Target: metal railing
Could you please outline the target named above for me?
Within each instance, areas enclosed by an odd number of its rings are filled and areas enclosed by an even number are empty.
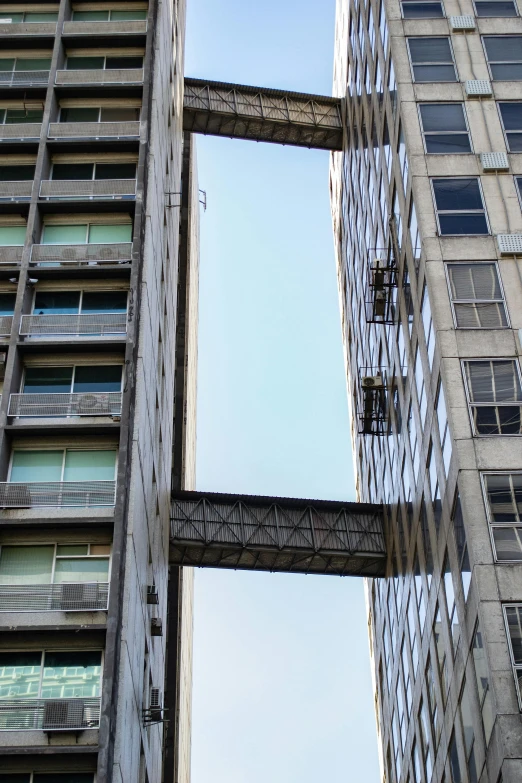
[[[112,506],[115,502],[116,481],[82,481],[46,482],[0,482],[0,508],[60,507],[71,507]]]
[[[56,73],[56,84],[62,85],[73,84],[111,84],[134,83],[139,84],[143,82],[143,69],[118,69],[108,70],[85,69],[83,70],[58,70]]]
[[[84,582],[78,583],[42,584],[14,585],[4,584],[0,585],[0,612],[29,612],[52,611],[103,611],[107,609],[108,601],[109,583],[103,582]]]
[[[49,70],[36,70],[34,71],[0,71],[0,84],[3,86],[27,86],[37,84],[47,84],[49,79]]]
[[[16,200],[20,198],[29,199],[31,196],[33,184],[33,180],[28,180],[24,181],[0,181],[0,199],[4,200],[8,199],[12,200]]]
[[[119,334],[125,334],[127,330],[127,313],[98,313],[94,314],[61,314],[39,315],[22,315],[20,329],[20,335],[27,336],[58,335],[65,335],[69,336],[84,335],[103,336]]]
[[[0,336],[5,337],[10,336],[12,328],[12,324],[13,316],[11,315],[0,316]]]
[[[95,139],[104,138],[120,138],[139,137],[140,133],[140,121],[130,121],[126,122],[70,122],[52,123],[49,125],[48,138],[91,138]]]
[[[13,699],[0,699],[0,730],[32,730],[55,731],[68,731],[81,730],[98,727],[100,718],[100,697],[88,697],[84,698],[58,698],[36,699],[25,698]]]
[[[122,400],[122,392],[85,392],[83,393],[38,393],[10,394],[8,415],[16,417],[54,417],[87,416],[121,416]]]
[[[61,198],[111,198],[134,197],[136,189],[136,179],[126,179],[124,180],[42,180],[40,187],[40,197],[44,199]]]
[[[0,141],[5,140],[12,140],[39,139],[41,132],[41,123],[15,123],[13,124],[6,124],[0,125]]]
[[[63,35],[81,35],[138,34],[147,32],[147,20],[124,20],[115,22],[105,21],[92,21],[88,22],[68,21],[64,22],[63,27]]]
[[[24,36],[53,36],[56,34],[57,22],[37,22],[21,23],[0,23],[0,36]],[[2,11],[2,16],[5,17],[6,13]]]
[[[51,264],[55,265],[68,264],[113,264],[130,263],[132,251],[132,242],[126,243],[100,244],[62,245],[40,244],[32,245],[30,264],[35,265]],[[2,257],[0,247],[0,264]]]
[[[0,246],[0,264],[9,265],[17,265],[21,262],[23,251],[23,246]]]

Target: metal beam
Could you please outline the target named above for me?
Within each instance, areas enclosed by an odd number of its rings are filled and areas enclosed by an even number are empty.
[[[343,135],[340,99],[326,96],[321,96],[195,79],[185,78],[183,125],[185,131],[204,134],[329,150],[342,150]]]
[[[386,550],[383,529],[382,506],[367,504],[180,491],[172,494],[170,546],[170,564],[179,565],[266,571],[381,577],[385,574]]]

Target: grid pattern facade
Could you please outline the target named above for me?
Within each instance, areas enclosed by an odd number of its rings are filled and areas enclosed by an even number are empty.
[[[522,166],[518,129],[522,127],[522,18],[516,1],[338,0],[334,94],[344,99],[345,151],[332,154],[330,183],[338,270],[338,281],[359,501],[385,503],[388,560],[387,579],[367,580],[368,619],[382,775],[386,783],[512,783],[522,778],[520,724],[521,606],[522,602],[520,384],[522,270],[517,256],[522,225],[519,183]]]

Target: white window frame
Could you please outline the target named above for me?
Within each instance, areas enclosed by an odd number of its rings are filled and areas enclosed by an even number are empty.
[[[469,155],[474,153],[473,142],[470,131],[465,102],[453,101],[445,101],[440,103],[427,101],[418,101],[417,106],[418,118],[422,136],[425,154],[430,155]],[[426,105],[435,105],[439,106],[454,105],[460,105],[462,108],[470,147],[470,151],[457,153],[438,153],[428,152],[426,142],[426,135],[440,135],[460,133],[464,135],[464,131],[425,131],[423,125],[421,107]]]
[[[466,363],[481,362],[491,362],[510,361],[515,365],[519,383],[522,387],[522,376],[520,364],[518,357],[484,356],[486,357],[461,359],[461,369],[465,387],[468,410],[473,437],[482,438],[500,437],[505,438],[521,437],[522,433],[492,434],[480,434],[476,431],[474,422],[473,411],[473,407],[489,407],[493,408],[506,407],[513,407],[517,406],[517,401],[502,403],[493,401],[489,403],[473,403],[471,400],[471,392],[468,382],[466,368]],[[521,415],[522,417],[522,401],[520,401]]]
[[[506,147],[508,151],[513,154],[518,154],[511,150],[510,147],[508,136],[509,133],[519,133],[522,139],[522,121],[521,124],[520,130],[507,130],[505,127],[501,109],[501,104],[519,104],[522,108],[522,101],[510,100],[497,100],[496,103],[499,117],[505,140]]]
[[[0,557],[3,548],[8,548],[13,546],[18,547],[31,547],[40,546],[44,547],[49,546],[54,546],[53,560],[51,572],[51,578],[50,585],[59,584],[54,582],[56,565],[57,560],[64,559],[73,559],[77,560],[94,559],[107,559],[109,564],[107,582],[110,583],[112,567],[112,544],[108,544],[110,551],[108,555],[91,555],[90,550],[91,546],[98,546],[90,542],[56,542],[52,543],[32,542],[23,541],[25,542],[11,542],[0,545]],[[88,546],[88,553],[85,555],[58,555],[57,550],[59,546]]]
[[[417,35],[413,35],[406,38],[406,45],[412,80],[413,84],[437,84],[439,83],[448,84],[459,83],[459,78],[451,38],[450,36],[438,35],[421,36]],[[423,65],[424,66],[434,65],[432,66],[452,65],[454,70],[455,78],[453,81],[448,81],[440,82],[440,80],[424,81],[417,81],[415,77],[414,66],[411,56],[409,41],[415,39],[415,40],[428,39],[441,39],[443,38],[448,41],[452,58],[451,62],[436,62],[428,61],[414,64],[417,66]]]
[[[522,603],[510,602],[508,603],[503,603],[502,607],[505,629],[513,675],[515,688],[519,705],[519,709],[522,710],[522,695],[519,688],[517,672],[522,672],[522,665],[515,663],[512,646],[506,609],[513,608],[522,609]]]
[[[20,448],[12,448],[9,461],[7,482],[10,482],[11,478],[14,452],[25,452],[44,451],[55,452],[62,451],[62,457],[61,478],[55,483],[64,483],[63,477],[65,468],[66,455],[68,451],[75,452],[110,451],[114,452],[116,456],[115,463],[114,478],[107,480],[116,482],[118,470],[118,461],[119,451],[118,447],[101,445],[97,448],[65,447],[56,447],[46,446],[18,449]]]
[[[30,700],[32,699],[37,700],[42,698],[41,693],[43,678],[45,656],[47,652],[55,653],[60,652],[70,652],[72,648],[49,648],[45,647],[39,650],[35,650],[34,652],[40,652],[40,677],[38,689],[38,695],[33,696],[21,697],[24,699]],[[104,676],[105,650],[102,648],[93,647],[89,649],[74,649],[75,652],[84,652],[88,653],[93,652],[101,652],[100,661],[100,697],[89,697],[92,698],[101,698]],[[2,652],[15,654],[19,652],[24,653],[31,651],[26,648],[17,648],[13,650],[9,649],[2,650]]]
[[[515,18],[520,16],[516,0],[510,0],[512,1],[515,12],[512,16],[508,16],[500,15],[502,16],[487,15],[489,16],[483,15],[478,14],[475,0],[473,0],[473,6],[475,15],[478,19],[487,18],[493,18],[498,19],[496,18],[508,19]],[[488,0],[488,2],[499,2],[502,0]]]
[[[413,19],[417,20],[447,18],[446,17],[445,9],[443,0],[400,0],[401,14],[401,18],[409,20]],[[406,1],[406,5],[413,4],[432,4],[437,3],[440,5],[442,12],[442,16],[432,17],[405,17],[403,7]]]
[[[522,60],[489,61],[485,42],[485,38],[522,38],[522,35],[517,33],[507,34],[502,35],[494,34],[485,34],[481,36],[481,41],[483,48],[484,54],[491,80],[494,81],[522,81],[522,79],[495,79],[491,68],[491,64],[522,64]]]
[[[522,564],[522,558],[514,560],[498,559],[494,537],[493,530],[498,528],[502,529],[517,528],[522,532],[522,517],[519,523],[515,522],[497,522],[492,519],[492,513],[488,497],[486,477],[490,475],[508,476],[515,475],[522,475],[522,471],[510,470],[512,471],[498,471],[486,470],[480,472],[480,479],[484,505],[487,520],[490,539],[495,562],[500,564],[511,563]]]
[[[23,368],[22,382],[20,386],[21,392],[19,393],[24,393],[26,373],[26,369],[59,368],[70,367],[72,370],[71,383],[69,392],[62,392],[66,394],[80,393],[78,392],[73,392],[76,370],[77,367],[83,367],[90,366],[94,367],[107,366],[121,366],[122,369],[120,385],[120,392],[122,392],[124,385],[124,376],[125,364],[119,362],[115,362],[112,364],[77,364],[71,365],[63,364],[55,365],[41,364],[43,365],[32,364]],[[54,394],[56,392],[49,392],[50,394]],[[38,394],[45,394],[43,391]],[[28,392],[32,394],[34,392]]]
[[[489,220],[480,176],[472,175],[467,176],[434,176],[430,177],[430,185],[437,225],[437,236],[442,237],[491,236],[491,228]],[[481,198],[483,206],[483,210],[439,210],[437,206],[434,185],[434,180],[449,179],[455,180],[464,179],[474,179],[478,181]],[[442,233],[439,218],[439,214],[459,215],[460,214],[484,214],[487,229],[487,233],[483,234],[450,234]]]
[[[499,330],[503,330],[511,328],[509,314],[505,297],[503,283],[497,259],[487,260],[481,260],[457,261],[445,261],[444,267],[453,320],[455,328],[461,330],[479,330],[484,329]],[[486,264],[495,266],[501,292],[501,299],[454,299],[452,293],[450,276],[449,271],[449,266],[466,265],[477,265]],[[473,327],[458,326],[455,308],[455,304],[479,304],[481,303],[497,304],[502,303],[504,307],[505,316],[507,321],[506,326],[486,327],[477,326]]]

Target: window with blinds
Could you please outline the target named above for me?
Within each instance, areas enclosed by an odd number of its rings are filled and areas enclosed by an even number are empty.
[[[508,327],[507,313],[496,262],[490,263],[450,263],[446,264],[447,275],[455,323],[458,328],[483,328],[492,329]]]
[[[512,561],[522,561],[522,473],[483,473],[482,480],[484,489],[486,509],[497,561],[501,562]]]
[[[504,611],[506,626],[514,677],[519,701],[522,705],[522,604],[515,604],[503,607]]]
[[[521,420],[522,392],[518,362],[513,359],[500,359],[498,360],[469,360],[463,362],[468,399],[475,435],[517,435],[522,434]]]

